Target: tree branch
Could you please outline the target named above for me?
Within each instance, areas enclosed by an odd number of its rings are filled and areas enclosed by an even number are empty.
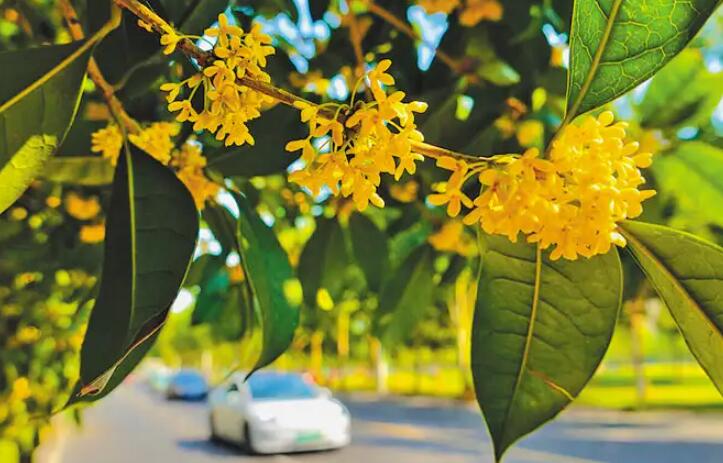
[[[128,133],[134,134],[139,133],[141,129],[139,123],[132,118],[125,110],[120,100],[115,96],[113,86],[108,83],[104,77],[95,59],[91,57],[88,66],[88,75],[103,95],[111,111],[118,123],[124,127]],[[85,35],[75,10],[69,0],[59,0],[58,3],[62,14],[68,25],[68,28],[73,39],[78,40],[84,39]]]
[[[151,26],[153,30],[162,35],[176,30],[162,18],[138,0],[113,0],[117,5],[126,9],[143,21]],[[271,97],[289,106],[294,106],[294,103],[301,102],[314,106],[315,104],[299,96],[268,83],[253,79],[246,76],[238,79],[239,83],[258,92]],[[486,158],[462,153],[425,143],[412,141],[412,146],[415,152],[431,158],[450,157],[470,162],[484,162]],[[184,38],[179,42],[178,47],[180,51],[203,67],[210,65],[215,59],[212,52],[201,50],[193,41]],[[325,118],[332,119],[345,116],[338,116],[333,108],[321,108],[318,114]]]

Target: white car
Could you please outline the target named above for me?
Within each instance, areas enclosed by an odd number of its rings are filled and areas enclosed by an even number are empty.
[[[243,374],[235,374],[224,384],[213,391],[209,396],[211,438],[243,445],[249,453],[270,454],[304,451],[337,449],[348,445],[351,439],[350,414],[343,404],[332,398],[328,390],[320,388],[304,375],[291,373],[262,372],[254,373],[245,383]]]

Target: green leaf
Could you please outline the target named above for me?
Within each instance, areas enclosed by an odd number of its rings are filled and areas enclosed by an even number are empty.
[[[250,129],[256,139],[253,146],[247,145],[239,148],[217,147],[203,150],[208,158],[208,168],[218,171],[226,177],[233,176],[248,177],[268,175],[284,172],[289,165],[298,157],[298,153],[290,153],[285,150],[286,143],[291,140],[300,138],[304,136],[304,125],[299,123],[299,112],[283,105],[279,105],[263,113],[262,117],[250,123]]]
[[[378,335],[384,346],[392,347],[408,339],[413,329],[433,304],[434,285],[433,250],[427,245],[420,247],[408,256],[382,290],[379,301],[379,313],[377,321]]]
[[[553,418],[577,396],[596,370],[610,342],[620,307],[622,291],[622,273],[619,257],[616,251],[589,259],[549,261],[534,245],[520,242],[513,243],[503,237],[484,235],[480,239],[482,265],[472,332],[472,370],[477,398],[493,440],[497,461],[516,440]]]
[[[192,316],[191,323],[192,326],[210,322],[217,320],[227,303],[226,296],[229,290],[230,284],[229,274],[224,265],[216,268],[214,272],[200,284],[201,290],[197,298]]]
[[[369,288],[375,291],[379,290],[388,270],[390,266],[389,259],[388,240],[386,234],[379,229],[368,217],[362,214],[357,213],[350,216],[349,227],[353,252],[356,260],[364,274]]]
[[[299,319],[299,309],[293,293],[300,285],[295,278],[287,256],[273,232],[260,218],[243,195],[239,193],[232,193],[239,207],[238,230],[239,251],[247,277],[258,307],[263,334],[263,342],[261,354],[252,372],[257,370],[271,363],[285,351],[292,342]]]
[[[109,20],[89,39],[65,45],[57,45],[4,52],[0,53],[0,69],[4,69],[0,76],[0,212],[6,210],[25,190],[32,180],[43,171],[46,161],[55,153],[65,137],[77,111],[88,62],[95,44],[117,26],[120,20],[120,11],[116,6]]]
[[[714,224],[723,227],[723,150],[707,143],[697,142],[691,142],[681,143],[676,149],[657,158],[652,166],[659,192],[664,197],[670,197],[675,199],[676,217],[684,220],[689,223],[708,224]]]
[[[223,255],[219,256],[210,254],[203,254],[197,258],[192,262],[187,275],[184,281],[184,287],[189,288],[195,286],[201,286],[225,264],[226,259]]]
[[[206,0],[202,1],[192,0],[185,2],[192,4],[186,10],[181,20],[176,22],[180,24],[179,28],[184,34],[195,35],[202,35],[205,29],[209,27],[216,21],[219,14],[224,12],[229,5],[229,0]],[[172,0],[173,3],[177,3],[177,0]]]
[[[310,307],[315,307],[317,291],[322,288],[328,290],[334,299],[343,285],[343,278],[349,259],[344,238],[344,232],[336,219],[319,218],[314,232],[304,248],[299,259],[298,270],[299,278],[302,284],[305,302]]]
[[[639,222],[628,221],[622,224],[623,233],[628,242],[628,248],[649,280],[668,307],[691,351],[718,389],[723,395],[723,249],[689,234],[666,227]]]
[[[55,157],[48,160],[41,176],[44,179],[52,182],[75,185],[88,186],[103,186],[112,183],[114,168],[107,159],[101,157],[79,156],[72,157],[66,156],[64,157]]]
[[[135,366],[151,346],[177,294],[188,268],[195,246],[198,229],[198,215],[191,195],[171,171],[137,148],[131,147],[125,150],[118,161],[106,227],[105,258],[99,291],[90,319],[81,352],[80,376],[70,403],[96,400],[108,394]]]
[[[570,68],[568,76],[567,121],[580,114],[600,106],[624,94],[649,78],[687,45],[718,5],[719,0],[693,0],[689,1],[661,0],[576,0],[574,4],[570,44]]]
[[[0,68],[4,69],[0,76],[0,213],[8,208],[24,191],[33,179],[42,172],[48,159],[55,153],[65,136],[77,110],[88,61],[91,55],[92,43],[84,41],[64,45],[48,46],[0,53]]]
[[[237,247],[236,238],[236,227],[234,218],[226,208],[219,204],[209,203],[204,209],[202,215],[204,220],[212,232],[214,236],[219,242],[222,248],[222,255],[225,256]]]
[[[645,92],[644,98],[636,108],[643,126],[664,128],[704,124],[708,119],[723,95],[723,72],[713,73],[707,69],[701,51],[696,49],[687,49],[682,52],[656,74]]]

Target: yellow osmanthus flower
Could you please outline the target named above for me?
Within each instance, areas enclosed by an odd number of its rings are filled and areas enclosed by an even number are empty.
[[[462,0],[419,0],[418,5],[424,9],[426,13],[431,14],[438,13],[442,13],[449,14],[458,7],[460,6]]]
[[[173,137],[179,134],[180,128],[179,124],[172,122],[155,122],[142,129],[140,133],[128,135],[128,140],[138,147],[146,152],[165,165],[169,164],[174,146]],[[116,165],[123,145],[123,137],[116,124],[109,124],[108,126],[93,133],[91,151],[102,153],[103,157],[109,160],[112,165]]]
[[[156,122],[151,124],[136,135],[131,133],[128,138],[133,144],[149,154],[164,165],[167,165],[171,159],[171,153],[174,147],[173,137],[179,134],[180,128],[179,124],[171,122]]]
[[[103,241],[105,237],[105,227],[104,223],[99,223],[97,224],[85,225],[80,228],[79,237],[82,242],[89,244],[95,244]]]
[[[394,78],[386,72],[391,66],[391,60],[383,60],[367,74],[368,85],[374,98],[372,102],[354,102],[360,81],[353,95],[351,105],[330,103],[318,106],[300,101],[294,105],[301,111],[301,121],[308,125],[309,133],[306,138],[289,142],[285,148],[290,152],[300,151],[305,167],[290,174],[288,179],[309,190],[315,197],[326,187],[335,195],[352,198],[357,210],[364,211],[370,203],[378,207],[383,207],[385,203],[377,191],[383,174],[388,174],[399,180],[405,172],[412,174],[416,173],[416,162],[424,159],[422,155],[413,151],[412,141],[423,141],[423,135],[418,131],[414,122],[414,113],[424,112],[427,108],[426,103],[416,101],[404,103],[405,92],[396,91],[388,95],[384,89],[395,84]],[[320,113],[321,109],[332,110],[338,117],[328,117],[329,112]]]
[[[101,211],[101,206],[96,196],[84,198],[73,192],[69,192],[64,199],[64,206],[69,215],[79,220],[84,221],[92,219],[98,216]]]
[[[475,254],[477,249],[475,240],[469,235],[464,233],[464,224],[459,220],[453,220],[444,223],[440,230],[433,234],[428,238],[428,242],[437,250],[441,252],[451,252],[466,256],[471,256]]]
[[[200,146],[195,143],[185,143],[180,150],[174,151],[171,166],[177,169],[177,176],[184,184],[188,189],[192,196],[196,205],[197,209],[202,210],[207,200],[217,195],[220,189],[218,185],[207,178],[203,170],[206,165],[207,160],[202,154]]]
[[[403,203],[409,203],[415,201],[418,197],[419,185],[415,180],[411,180],[403,184],[394,184],[390,186],[390,195],[396,200]]]
[[[543,249],[554,247],[549,257],[554,260],[562,257],[573,260],[580,256],[589,257],[608,252],[612,245],[625,246],[625,240],[617,231],[617,222],[636,217],[642,213],[642,202],[655,195],[655,191],[638,189],[645,181],[640,170],[651,165],[651,153],[640,152],[638,142],[625,142],[626,124],[622,122],[615,123],[612,112],[603,112],[598,118],[588,117],[579,125],[567,125],[558,135],[550,147],[548,159],[542,159],[538,150],[533,148],[516,158],[506,157],[496,162],[494,167],[486,166],[479,171],[479,181],[482,186],[481,193],[474,201],[474,207],[464,220],[466,224],[479,223],[486,233],[504,235],[514,242],[520,233],[526,235],[528,242],[537,243]]]
[[[194,131],[207,130],[216,134],[216,139],[225,141],[226,146],[248,144],[253,145],[255,141],[248,128],[247,122],[260,117],[262,109],[275,100],[239,83],[238,79],[246,77],[263,82],[270,82],[270,77],[264,70],[267,63],[266,57],[275,53],[275,49],[271,45],[271,38],[261,32],[261,25],[255,24],[249,32],[245,32],[241,27],[231,24],[225,14],[220,14],[218,27],[210,28],[205,31],[206,36],[218,38],[213,50],[215,60],[201,72],[179,83],[166,83],[161,86],[161,90],[167,92],[168,110],[177,114],[176,119],[181,122],[188,121],[193,123]],[[203,108],[195,108],[192,103],[193,98],[199,89],[204,92]],[[183,91],[185,96],[179,99]]]
[[[123,136],[117,125],[113,124],[110,124],[106,127],[98,130],[91,135],[91,152],[101,153],[104,158],[109,159],[112,164],[115,165],[118,157],[123,145]]]
[[[472,27],[484,20],[497,21],[501,20],[503,15],[503,8],[498,0],[466,0],[466,3],[459,16],[459,21],[463,26]]]

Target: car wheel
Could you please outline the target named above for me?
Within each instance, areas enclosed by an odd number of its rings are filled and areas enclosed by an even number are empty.
[[[215,422],[212,411],[209,415],[210,440],[213,442],[220,442],[220,439],[221,440],[216,431]]]
[[[245,423],[244,430],[244,434],[243,432],[244,440],[243,447],[245,451],[248,455],[254,455],[258,453],[255,448],[253,441],[252,434],[249,425]]]

